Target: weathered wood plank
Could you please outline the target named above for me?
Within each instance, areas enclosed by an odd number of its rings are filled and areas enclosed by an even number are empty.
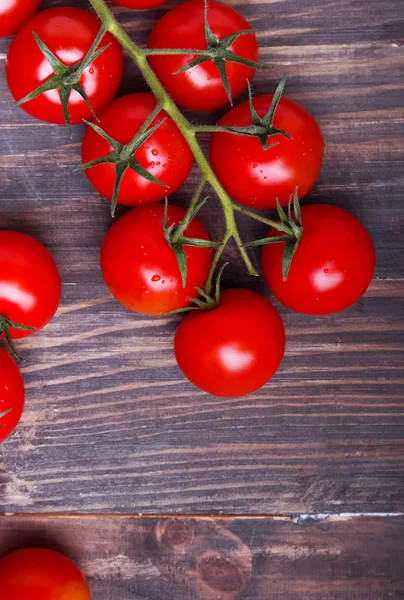
[[[343,517],[315,520],[233,519],[187,518],[178,519],[112,518],[31,518],[4,518],[0,519],[0,556],[19,548],[29,546],[50,548],[64,553],[77,562],[89,580],[93,600],[210,600],[380,600],[397,600],[404,597],[404,573],[402,567],[402,542],[404,535],[404,518],[355,518]]]
[[[403,144],[404,121],[402,0],[342,0],[337,3],[326,0],[234,2],[261,32],[262,57],[277,68],[255,78],[256,94],[267,92],[285,70],[288,75],[287,93],[308,108],[320,121],[327,144],[324,169],[308,201],[327,201],[347,209],[360,218],[374,237],[377,255],[376,277],[364,299],[346,312],[327,318],[307,318],[278,306],[288,331],[287,356],[273,383],[247,399],[224,400],[204,395],[185,382],[175,365],[171,346],[177,319],[151,320],[128,313],[109,297],[98,268],[98,250],[110,223],[106,202],[95,193],[81,173],[71,171],[79,165],[82,128],[75,128],[72,141],[63,129],[34,121],[12,103],[4,78],[4,55],[0,60],[0,226],[18,229],[36,236],[55,254],[64,282],[62,306],[55,321],[40,334],[19,344],[27,390],[27,407],[20,428],[0,450],[0,511],[63,511],[300,513],[334,510],[380,512],[402,510],[404,501],[403,382],[404,275]],[[117,8],[118,15],[135,38],[144,43],[155,19],[174,4],[169,3],[156,10],[136,13]],[[268,294],[262,279],[249,280],[233,253],[234,263],[225,275],[226,286],[236,283]],[[213,235],[220,229],[220,209],[212,198],[203,216]],[[145,89],[134,66],[129,63],[121,93]],[[259,224],[244,220],[243,229],[246,240],[266,233]],[[196,180],[196,172],[174,199],[186,204]],[[223,111],[201,117],[212,123]],[[0,55],[5,53],[9,41],[0,39]],[[62,4],[59,0],[45,0],[44,7]]]

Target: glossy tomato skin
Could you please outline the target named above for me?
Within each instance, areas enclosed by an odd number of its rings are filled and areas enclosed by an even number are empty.
[[[191,54],[182,56],[150,56],[149,62],[161,83],[177,104],[189,109],[200,111],[207,111],[219,108],[229,102],[219,71],[212,61],[205,62],[175,76],[174,72],[191,62],[196,56]],[[158,21],[151,33],[148,44],[149,48],[174,48],[207,49],[207,44],[204,29],[204,0],[191,0],[174,8]],[[251,29],[249,23],[233,8],[220,2],[210,1],[208,11],[208,22],[214,34],[220,39],[241,30]],[[252,79],[255,69],[231,62],[227,62],[226,69],[234,101],[247,87],[247,81]],[[230,49],[237,54],[256,62],[258,55],[258,45],[254,32],[249,35],[240,36],[232,45]]]
[[[298,186],[298,198],[303,198],[313,187],[320,173],[323,157],[324,143],[320,129],[315,119],[302,107],[288,98],[282,97],[276,110],[273,126],[287,131],[294,139],[287,139],[282,135],[270,136],[268,143],[279,142],[275,147],[264,150],[258,138],[222,133],[215,133],[211,136],[210,157],[212,167],[226,191],[235,200],[247,206],[259,209],[275,209],[277,197],[282,206],[287,205],[290,196]],[[217,124],[224,126],[247,126],[252,124],[248,101],[230,110]],[[273,95],[267,95],[254,98],[253,103],[255,110],[262,119],[271,105]]]
[[[168,186],[166,187],[149,181],[131,169],[127,169],[123,178],[118,196],[118,204],[134,206],[156,202],[173,193],[183,184],[189,175],[194,159],[191,149],[175,123],[165,112],[161,111],[153,122],[152,126],[164,119],[166,120],[139,149],[135,154],[136,160],[154,176]],[[130,142],[156,106],[156,98],[150,93],[136,93],[119,98],[104,109],[97,124],[111,137],[122,144],[126,144]],[[111,200],[116,177],[115,165],[108,163],[85,170],[87,177],[100,194]],[[110,153],[114,148],[90,127],[88,127],[83,140],[82,149],[82,162],[86,163]]]
[[[184,247],[187,259],[187,284],[183,289],[180,272],[174,252],[169,246],[164,236],[163,225],[164,206],[160,204],[147,207],[135,208],[119,218],[106,235],[101,250],[101,269],[106,284],[116,299],[129,309],[143,314],[155,316],[190,305],[189,297],[198,297],[195,287],[203,287],[208,276],[212,260],[212,252],[210,248]],[[185,236],[201,239],[209,239],[208,232],[195,217],[185,231]],[[169,204],[167,224],[177,224],[185,217],[185,210]]]
[[[292,261],[287,280],[282,279],[282,256],[285,244],[280,243],[264,246],[262,250],[262,266],[265,279],[272,292],[287,307],[297,312],[314,315],[322,315],[331,314],[345,309],[357,301],[364,294],[370,283],[375,269],[375,251],[370,235],[357,219],[342,209],[329,205],[309,205],[300,209],[303,228],[303,235]],[[269,236],[281,235],[275,230],[271,230]]]
[[[19,232],[0,230],[0,314],[10,320],[26,326],[35,327],[35,330],[19,330],[10,328],[10,332],[13,338],[23,338],[34,334],[45,326],[53,317],[59,305],[61,294],[61,281],[57,267],[50,253],[42,244],[30,236]]]
[[[5,556],[0,562],[0,587],[2,600],[91,600],[89,587],[83,575],[73,562],[61,554],[53,551],[35,548],[19,550]]]
[[[15,429],[21,417],[24,406],[24,385],[22,376],[19,368],[11,356],[2,348],[0,348],[0,414],[10,410],[6,415],[0,417],[0,443],[4,441]],[[0,590],[1,588],[1,577],[0,579]]]
[[[224,397],[232,397],[250,394],[265,385],[278,369],[285,351],[285,332],[281,318],[273,306],[262,296],[252,291],[243,289],[231,289],[222,292],[218,306],[210,311],[195,311],[186,316],[177,329],[174,346],[177,363],[184,374],[194,385],[211,394]]]
[[[33,91],[54,74],[53,69],[38,47],[32,34],[33,30],[61,61],[68,66],[75,64],[85,57],[100,29],[101,22],[95,15],[84,10],[70,7],[56,7],[40,12],[21,29],[11,43],[6,60],[6,71],[7,81],[12,95],[17,102]],[[111,44],[82,74],[80,82],[87,94],[96,114],[114,98],[121,82],[123,71],[123,53],[120,45],[111,34],[106,34],[99,47]],[[57,89],[42,94],[38,97],[21,105],[26,112],[37,119],[57,124],[65,124],[59,93]],[[70,96],[68,108],[72,124],[78,124],[93,117],[91,110],[82,97],[74,89]]]
[[[111,0],[116,4],[127,8],[134,9],[148,9],[164,4],[168,0]]]
[[[35,14],[38,9],[40,4],[40,0],[1,0],[0,5],[0,38],[14,34],[23,24]]]

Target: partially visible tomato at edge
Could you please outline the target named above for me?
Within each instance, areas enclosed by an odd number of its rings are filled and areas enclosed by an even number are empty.
[[[156,316],[187,306],[191,303],[187,298],[199,296],[194,287],[204,287],[212,261],[212,249],[184,246],[187,262],[187,285],[183,287],[180,271],[174,251],[169,245],[164,236],[163,224],[164,206],[160,204],[136,208],[131,210],[117,220],[107,233],[101,249],[101,269],[106,284],[116,299],[129,309],[143,314]],[[184,235],[190,238],[209,239],[208,232],[198,219],[194,218],[185,231]],[[184,209],[169,204],[167,224],[178,224],[186,214]]]
[[[164,120],[160,126],[135,153],[136,160],[147,170],[165,185],[160,185],[148,180],[131,169],[127,169],[123,177],[118,196],[118,204],[134,206],[156,202],[173,193],[182,185],[189,176],[194,159],[191,149],[180,131],[169,115],[161,110],[150,127]],[[157,104],[155,97],[148,93],[134,93],[119,98],[104,109],[96,123],[111,137],[122,144],[129,144]],[[105,163],[85,170],[85,174],[100,194],[111,200],[116,179],[115,164]],[[89,126],[84,136],[82,146],[82,162],[86,163],[109,154],[113,149],[109,142],[103,138]]]
[[[87,582],[83,575],[73,562],[58,552],[37,548],[27,548],[10,553],[0,560],[0,580],[1,600],[91,600],[90,590]]]
[[[25,22],[37,12],[40,4],[40,0],[0,0],[0,38],[14,34]]]
[[[195,311],[186,316],[177,329],[174,343],[176,360],[183,373],[194,385],[211,394],[224,397],[232,397],[250,394],[265,385],[276,372],[280,365],[285,351],[285,332],[281,318],[273,306],[262,296],[252,291],[244,289],[230,289],[222,292],[218,306],[210,311]]]
[[[196,66],[179,74],[173,74],[178,70],[193,60],[198,55],[178,55],[176,56],[149,56],[149,62],[163,86],[177,104],[189,109],[200,111],[207,111],[219,108],[229,103],[225,89],[217,67],[211,60]],[[153,28],[148,43],[149,48],[175,48],[206,49],[207,45],[204,28],[204,0],[191,0],[177,6],[162,17]],[[217,38],[222,39],[238,31],[252,29],[249,24],[234,8],[221,2],[209,1],[208,8],[208,23]],[[252,79],[255,72],[253,68],[227,61],[226,69],[233,100],[239,96],[247,87],[247,81]],[[258,46],[255,34],[252,30],[250,35],[244,35],[235,40],[230,48],[235,53],[254,62],[258,60]]]
[[[55,7],[40,12],[24,25],[12,41],[8,51],[6,62],[6,77],[13,98],[18,101],[31,93],[54,74],[53,68],[39,48],[33,35],[34,31],[65,66],[73,65],[84,59],[100,30],[101,22],[94,14],[82,9],[70,7]],[[123,54],[121,46],[111,34],[107,33],[102,40],[100,46],[110,45],[83,73],[80,82],[88,96],[95,114],[114,98],[121,83],[123,72]],[[64,124],[65,120],[62,109],[59,90],[53,89],[22,105],[22,109],[37,119],[57,124]],[[73,90],[70,95],[68,108],[72,124],[79,124],[84,119],[91,119],[93,114],[90,108],[78,92]]]
[[[334,313],[345,309],[354,303],[364,294],[372,279],[375,266],[375,252],[371,237],[362,224],[354,216],[335,206],[318,204],[301,207],[301,218],[303,229],[303,235],[292,261],[287,279],[282,278],[282,258],[285,246],[284,242],[266,245],[262,250],[262,266],[265,279],[269,287],[278,300],[291,309],[297,312],[314,315],[324,315]],[[267,236],[277,236],[283,233],[271,228]]]
[[[0,443],[4,441],[14,430],[20,420],[23,411],[24,403],[24,385],[22,376],[19,368],[11,356],[2,348],[0,348],[0,414],[7,413],[0,417]],[[1,577],[0,579],[0,590],[2,590]]]
[[[0,230],[0,315],[19,324],[36,328],[32,330],[22,330],[9,327],[12,338],[23,338],[34,334],[44,327],[53,317],[59,305],[61,294],[61,279],[55,261],[47,249],[38,241],[32,237],[23,233],[5,230]]]
[[[318,123],[303,107],[286,97],[282,97],[275,112],[273,126],[288,132],[294,139],[288,139],[280,134],[268,137],[268,144],[277,143],[274,147],[264,150],[258,137],[241,136],[218,131],[211,136],[210,149],[210,157],[212,168],[228,194],[235,200],[245,205],[259,209],[272,209],[276,207],[276,198],[282,206],[287,205],[290,196],[297,187],[299,198],[303,198],[313,187],[320,173],[323,158],[324,142]],[[218,125],[225,126],[250,126],[252,121],[248,100],[233,108],[219,120]],[[273,95],[266,95],[253,98],[253,105],[259,117],[263,118],[271,105]]]

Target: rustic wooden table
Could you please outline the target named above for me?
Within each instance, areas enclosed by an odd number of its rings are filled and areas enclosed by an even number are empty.
[[[277,67],[272,72],[256,74],[255,94],[271,91],[284,71],[288,76],[286,94],[301,103],[320,121],[327,147],[322,175],[307,201],[332,203],[349,210],[363,222],[373,237],[378,257],[375,278],[364,299],[342,314],[315,319],[293,313],[278,305],[288,332],[287,352],[281,370],[268,386],[246,399],[219,399],[200,392],[184,380],[176,366],[171,346],[178,318],[155,320],[132,315],[111,298],[103,283],[98,265],[99,247],[110,224],[108,205],[92,189],[83,174],[72,170],[80,164],[81,126],[70,139],[64,129],[32,120],[12,102],[3,74],[8,40],[0,40],[0,226],[31,233],[52,250],[63,278],[63,301],[56,319],[41,333],[17,345],[26,360],[22,368],[27,388],[27,405],[21,425],[0,450],[0,555],[22,546],[41,545],[62,550],[79,563],[89,579],[94,600],[149,600],[234,599],[381,600],[404,598],[403,550],[404,546],[403,334],[404,328],[403,192],[404,54],[403,0],[269,0],[257,2],[232,1],[260,33],[261,58]],[[171,1],[157,10],[135,13],[116,7],[115,11],[135,40],[145,43],[154,21],[174,5]],[[267,293],[262,279],[249,280],[235,254],[225,279]],[[146,89],[134,66],[128,61],[122,93]],[[220,209],[213,198],[202,216],[214,235]],[[196,173],[176,195],[177,202],[185,204],[196,182]],[[244,223],[248,237],[266,232],[259,223]],[[43,0],[43,8],[64,4],[63,0]],[[203,117],[211,123],[222,113]]]

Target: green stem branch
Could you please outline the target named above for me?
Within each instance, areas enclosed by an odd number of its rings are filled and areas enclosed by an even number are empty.
[[[234,204],[216,177],[196,138],[196,131],[192,125],[179,109],[164,89],[147,61],[149,50],[138,46],[122,28],[107,6],[104,0],[90,0],[91,4],[103,23],[105,28],[111,33],[126,50],[138,67],[163,110],[173,119],[187,141],[194,155],[204,179],[212,186],[222,205],[226,224],[226,244],[230,237],[234,239],[250,275],[258,275],[244,246],[237,228],[234,215]]]

